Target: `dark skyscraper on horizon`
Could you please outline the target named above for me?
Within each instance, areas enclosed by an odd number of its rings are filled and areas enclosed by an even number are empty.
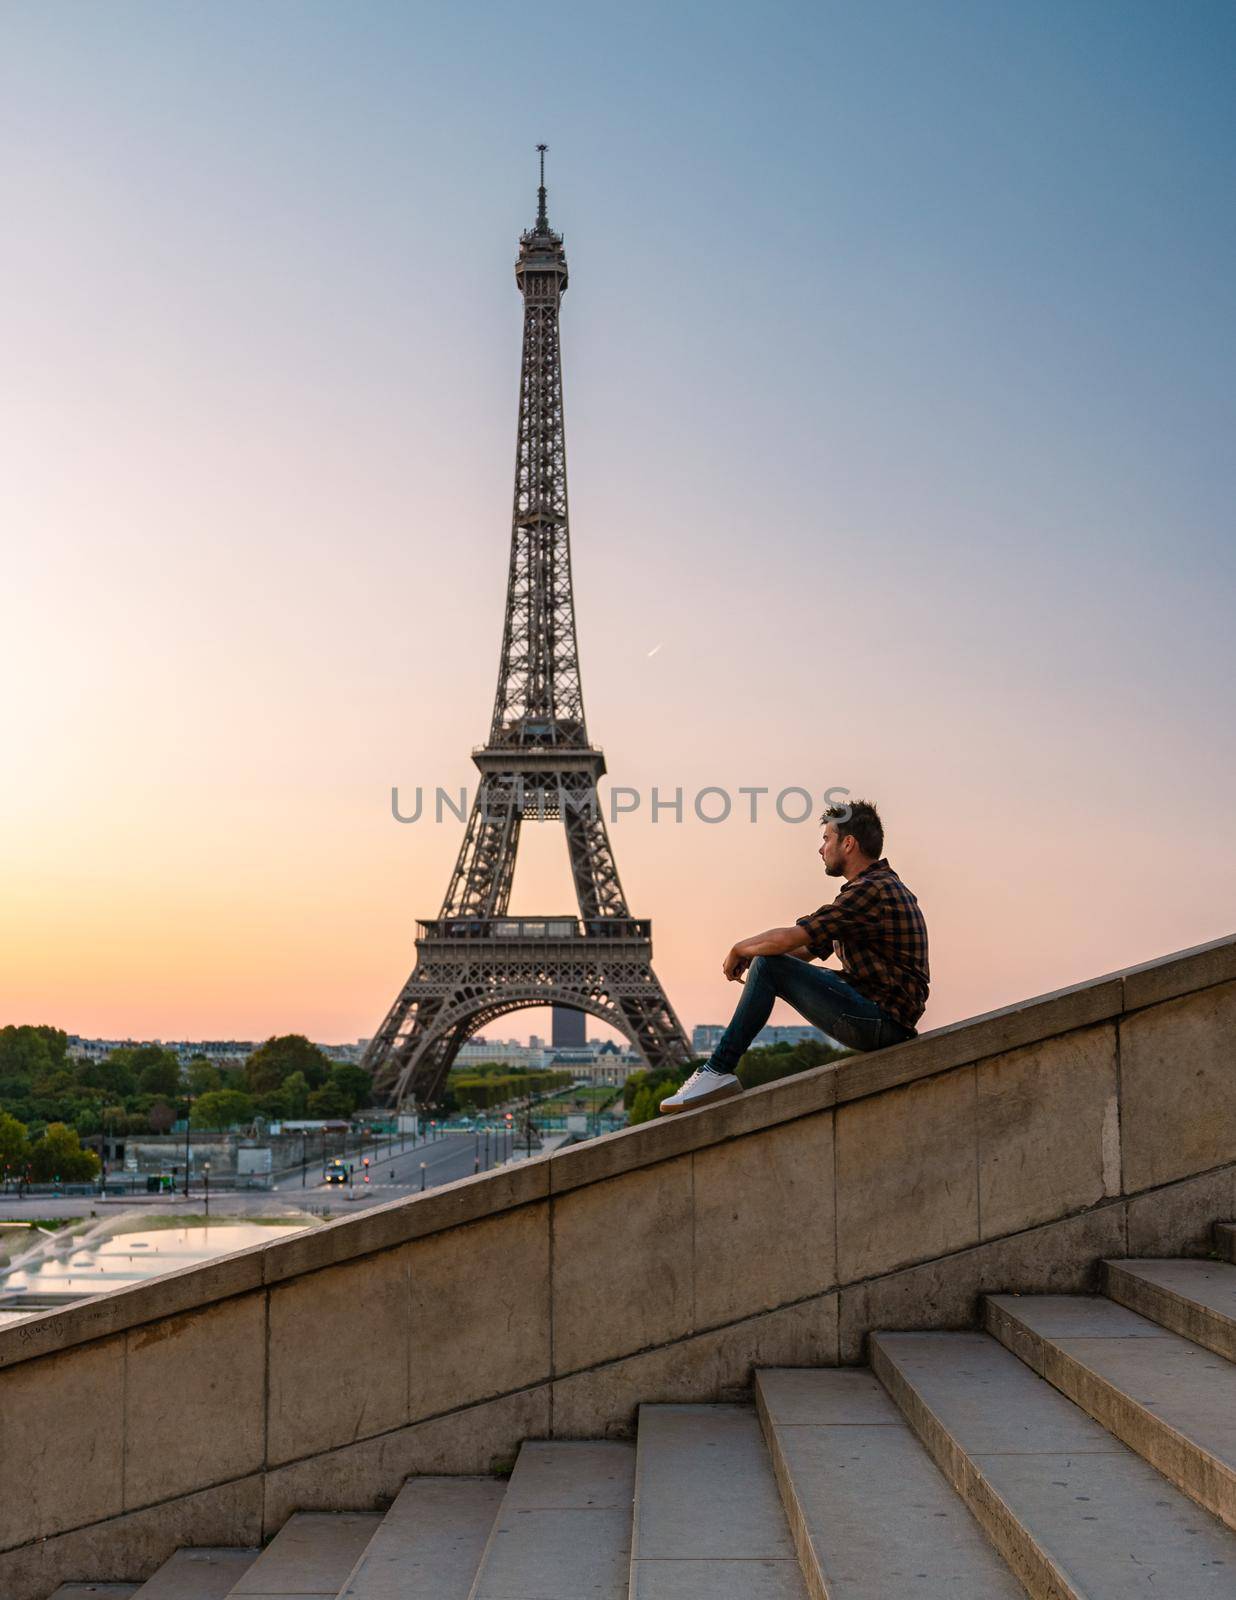
[[[570,1008],[555,1006],[552,1013],[551,1043],[556,1048],[581,1048],[587,1044],[586,1024],[587,1020],[585,1013]]]

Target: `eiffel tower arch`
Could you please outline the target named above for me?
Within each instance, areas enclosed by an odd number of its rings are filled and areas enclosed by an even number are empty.
[[[471,753],[481,779],[438,918],[417,923],[416,964],[364,1054],[378,1095],[434,1103],[460,1046],[468,1037],[508,1012],[533,1006],[564,1006],[587,1012],[624,1033],[650,1067],[687,1062],[691,1054],[685,1033],[652,968],[651,922],[630,915],[596,791],[606,767],[603,754],[588,738],[582,697],[571,574],[559,325],[560,301],[569,281],[562,238],[547,223],[543,146],[539,146],[541,166],[536,223],[522,235],[514,275],[525,302],[516,465],[507,596],[497,686],[488,742]],[[516,917],[508,909],[521,826],[526,821],[562,822],[579,914]]]

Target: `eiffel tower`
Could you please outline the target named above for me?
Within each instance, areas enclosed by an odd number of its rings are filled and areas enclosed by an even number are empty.
[[[521,236],[514,276],[525,301],[517,453],[507,598],[497,688],[488,743],[472,752],[481,780],[438,919],[418,923],[415,966],[362,1059],[374,1074],[375,1096],[433,1104],[462,1042],[506,1013],[531,1006],[560,1006],[593,1014],[626,1035],[650,1067],[686,1062],[691,1053],[684,1031],[652,969],[651,921],[630,916],[596,793],[605,758],[589,741],[585,723],[571,581],[559,314],[568,276],[562,238],[548,225],[542,144],[536,225]],[[521,826],[525,820],[563,822],[580,915],[509,917],[508,907]]]

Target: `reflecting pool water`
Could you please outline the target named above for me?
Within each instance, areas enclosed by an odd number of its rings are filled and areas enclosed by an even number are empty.
[[[7,1270],[0,1271],[0,1323],[134,1284],[297,1232],[315,1224],[312,1218],[300,1215],[266,1219],[236,1219],[195,1224],[169,1218],[133,1217],[127,1214],[90,1227],[87,1231],[32,1236],[31,1248],[13,1260]]]

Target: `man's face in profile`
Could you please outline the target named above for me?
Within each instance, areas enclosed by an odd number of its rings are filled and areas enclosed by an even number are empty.
[[[838,838],[836,824],[831,820],[825,824],[823,838],[819,852],[828,876],[843,876],[844,870],[843,841]]]

